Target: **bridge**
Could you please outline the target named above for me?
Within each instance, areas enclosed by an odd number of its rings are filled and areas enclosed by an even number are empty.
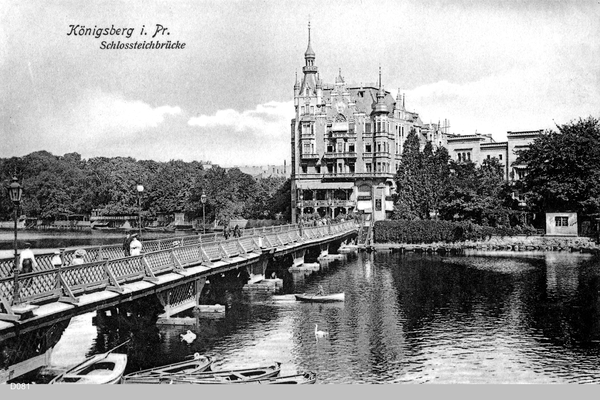
[[[268,260],[273,257],[290,255],[294,266],[302,264],[307,249],[319,245],[321,253],[327,253],[329,244],[357,233],[359,227],[355,222],[349,221],[336,224],[308,227],[289,225],[278,227],[244,230],[241,237],[224,240],[218,234],[198,235],[144,242],[144,254],[137,256],[123,257],[121,245],[86,248],[85,264],[55,267],[50,262],[51,254],[35,256],[39,266],[32,272],[15,276],[7,272],[10,260],[0,260],[0,341],[44,327],[48,327],[77,315],[110,307],[147,296],[156,295],[165,309],[167,316],[198,303],[200,294],[208,277],[233,270],[242,269],[253,279],[264,276]],[[63,261],[68,261],[73,258],[73,251],[62,251]]]

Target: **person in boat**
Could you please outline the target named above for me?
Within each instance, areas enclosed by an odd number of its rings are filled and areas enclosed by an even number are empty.
[[[318,285],[316,296],[324,296],[325,294],[324,290],[322,286],[323,285]]]
[[[138,239],[138,235],[133,233],[132,238],[130,245],[130,255],[133,256],[139,256],[141,253],[142,249],[142,245],[140,241]]]
[[[241,237],[241,233],[240,230],[239,225],[236,224],[234,228],[234,232],[233,236],[236,237]]]
[[[25,243],[25,249],[21,251],[19,259],[19,271],[22,273],[28,273],[33,271],[33,268],[38,266],[33,252],[31,249],[31,243]]]
[[[132,236],[131,233],[128,233],[125,238],[123,244],[123,250],[126,257],[130,256],[130,245],[132,240]]]
[[[224,228],[223,233],[225,241],[226,240],[229,238],[230,234],[230,230],[228,225],[227,224]]]

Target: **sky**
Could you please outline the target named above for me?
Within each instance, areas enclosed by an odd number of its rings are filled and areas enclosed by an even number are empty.
[[[0,2],[0,157],[22,156],[43,149],[56,155],[77,152],[84,158],[121,156],[157,160],[209,161],[226,167],[237,165],[281,165],[290,162],[290,122],[293,117],[293,89],[296,73],[301,78],[310,20],[315,63],[324,82],[332,83],[340,70],[347,83],[376,82],[381,65],[383,86],[396,97],[398,90],[406,94],[406,108],[419,113],[424,123],[449,120],[451,134],[491,133],[498,142],[506,139],[506,131],[548,129],[588,116],[600,117],[600,0],[559,1],[432,1],[287,0],[105,1],[62,1],[4,0]],[[185,43],[184,49],[101,49],[102,41],[132,43],[155,40]],[[110,29],[107,36],[78,35],[82,28]],[[158,24],[165,29],[152,38]],[[112,27],[121,34],[109,34]]]

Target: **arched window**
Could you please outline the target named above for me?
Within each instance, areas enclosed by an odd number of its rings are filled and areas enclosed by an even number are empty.
[[[343,114],[339,113],[335,118],[335,122],[346,122],[347,120],[345,116]]]

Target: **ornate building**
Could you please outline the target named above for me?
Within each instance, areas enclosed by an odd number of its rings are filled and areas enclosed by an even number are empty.
[[[411,129],[415,129],[422,148],[428,140],[435,146],[447,147],[452,158],[461,161],[473,161],[480,164],[486,156],[497,156],[506,167],[506,179],[517,179],[524,166],[511,166],[510,162],[515,160],[514,150],[526,146],[541,132],[508,132],[508,142],[497,143],[488,135],[472,135],[462,136],[446,134],[447,129],[439,124],[423,124],[417,113],[406,111],[405,96],[399,90],[396,99],[382,87],[380,68],[378,84],[350,84],[346,82],[340,71],[333,84],[323,83],[315,63],[315,53],[312,49],[309,24],[307,49],[304,55],[305,62],[301,82],[296,78],[294,89],[295,118],[291,120],[291,144],[292,222],[296,222],[305,216],[317,213],[323,217],[331,218],[341,214],[360,212],[371,214],[374,220],[386,219],[393,210],[391,195],[395,188],[394,177],[398,167],[406,138]]]
[[[384,219],[394,209],[390,195],[394,188],[394,178],[403,148],[404,140],[412,128],[416,130],[423,144],[429,139],[436,145],[445,145],[444,136],[437,125],[424,125],[417,114],[406,110],[404,96],[400,97],[400,90],[396,99],[383,89],[380,69],[378,84],[353,85],[347,84],[340,71],[333,84],[323,83],[319,76],[311,43],[309,26],[308,46],[304,56],[305,62],[301,83],[296,79],[294,91],[295,118],[291,120],[292,170],[292,219],[295,223],[301,215],[317,213],[329,218],[358,211],[372,214],[375,220]]]

